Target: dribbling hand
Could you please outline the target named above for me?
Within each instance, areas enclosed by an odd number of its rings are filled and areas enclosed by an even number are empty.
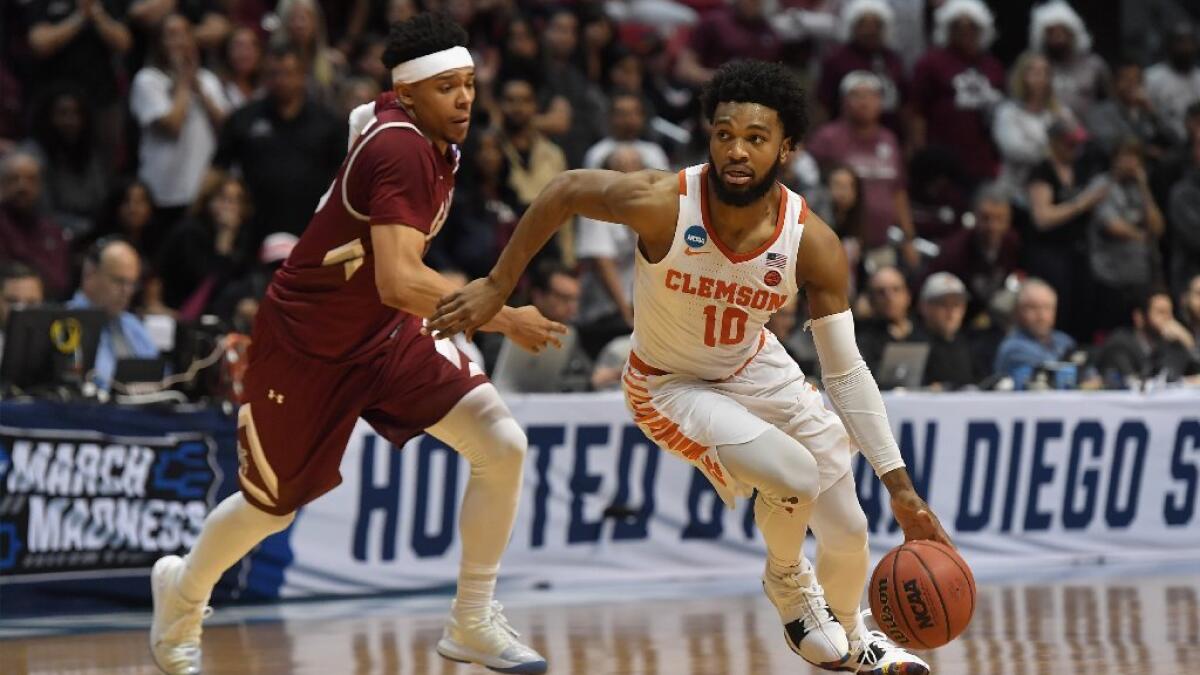
[[[905,491],[892,496],[891,503],[894,516],[904,532],[906,541],[921,540],[930,540],[954,547],[948,535],[943,528],[938,519],[926,502],[914,491]]]

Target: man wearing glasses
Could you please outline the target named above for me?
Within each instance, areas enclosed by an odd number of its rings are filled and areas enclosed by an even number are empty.
[[[157,358],[158,351],[143,324],[128,308],[139,287],[141,262],[137,252],[128,242],[118,238],[106,238],[100,240],[90,249],[84,262],[81,286],[66,307],[74,309],[102,309],[108,314],[109,322],[101,334],[94,366],[93,382],[102,390],[109,389],[118,360],[129,358]]]

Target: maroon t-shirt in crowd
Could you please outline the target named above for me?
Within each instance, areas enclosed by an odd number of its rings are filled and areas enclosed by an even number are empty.
[[[702,18],[691,34],[689,46],[697,55],[703,67],[714,69],[729,61],[739,59],[754,59],[772,62],[780,59],[780,40],[768,22],[762,17],[750,20],[737,16],[732,9],[723,9],[710,12]]]
[[[978,180],[989,179],[996,175],[999,159],[993,144],[988,111],[1002,99],[1004,71],[1000,62],[986,52],[971,60],[950,49],[935,47],[922,56],[915,65],[912,85],[915,104],[926,124],[927,144],[941,146],[955,153],[970,176]]]
[[[887,244],[887,228],[897,222],[895,203],[896,191],[906,188],[904,158],[895,134],[885,127],[879,126],[873,134],[860,137],[846,120],[836,120],[819,128],[805,146],[807,150],[819,164],[827,167],[834,164],[846,164],[860,177],[863,188],[864,222],[863,235],[865,247],[872,248]]]
[[[443,224],[451,202],[459,150],[453,145],[444,156],[418,130],[390,91],[376,99],[376,118],[356,141],[290,256],[272,280],[258,317],[270,321],[277,338],[293,351],[308,357],[336,363],[361,361],[386,345],[390,337],[404,338],[417,334],[419,319],[382,303],[377,290],[370,227],[377,225],[406,225],[425,233],[427,245]]]

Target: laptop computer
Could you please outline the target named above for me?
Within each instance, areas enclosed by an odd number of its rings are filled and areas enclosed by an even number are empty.
[[[33,391],[65,385],[79,387],[94,365],[101,333],[108,319],[103,310],[89,309],[69,309],[53,306],[40,306],[16,310],[10,314],[5,332],[3,357],[0,366],[0,383],[27,391]]]
[[[886,389],[901,387],[909,389],[920,389],[930,350],[929,344],[913,342],[896,342],[886,344],[876,376],[879,387]]]

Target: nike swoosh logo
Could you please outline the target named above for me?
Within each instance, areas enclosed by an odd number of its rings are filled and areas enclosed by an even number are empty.
[[[684,250],[685,255],[692,256],[708,254],[710,251],[697,251],[689,248]]]

